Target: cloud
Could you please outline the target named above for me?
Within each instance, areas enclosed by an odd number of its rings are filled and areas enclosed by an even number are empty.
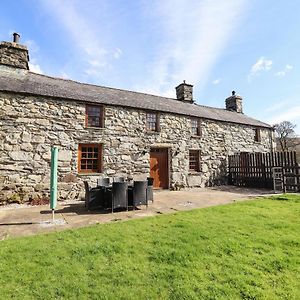
[[[59,77],[65,79],[71,79],[69,75],[70,74],[65,73],[67,72],[62,71],[59,73]]]
[[[291,71],[294,67],[291,65],[287,64],[284,69],[275,73],[274,75],[278,77],[282,77],[286,76],[287,73]]]
[[[134,82],[134,87],[139,90],[153,90],[156,94],[167,95],[175,95],[174,87],[184,80],[197,86],[198,91],[206,84],[210,77],[210,72],[234,36],[248,10],[249,0],[208,1],[189,0],[189,4],[180,0],[169,0],[137,1],[139,5],[131,4],[137,9],[134,13],[127,11],[125,8],[107,1],[96,1],[64,0],[44,0],[39,2],[66,34],[73,46],[73,51],[79,51],[80,57],[76,62],[89,81],[103,81],[113,74],[117,79],[125,74],[131,84],[128,88],[132,89],[132,82]],[[116,62],[128,71],[118,72]],[[123,49],[126,49],[126,61],[119,62],[123,57]],[[143,76],[134,71],[142,68]],[[125,43],[121,48],[119,41]],[[128,16],[133,17],[129,23]],[[111,71],[116,68],[115,74]],[[149,45],[144,42],[149,40]],[[136,67],[135,63],[140,63]]]
[[[279,101],[276,103],[272,104],[272,106],[270,106],[265,110],[267,113],[281,110],[286,107],[291,106],[293,102],[289,100],[284,99],[284,100]]]
[[[271,70],[273,63],[273,61],[264,57],[260,57],[254,65],[252,65],[250,72],[248,76],[248,80],[250,80],[255,76],[262,72],[266,72]]]
[[[211,70],[222,54],[224,50],[234,36],[235,31],[239,26],[246,10],[247,5],[247,1],[237,1],[233,0],[225,1],[220,0],[216,1],[206,1],[190,0],[188,6],[184,1],[176,0],[170,0],[160,1],[156,0],[149,3],[145,10],[151,11],[154,16],[153,23],[157,25],[161,34],[160,43],[153,55],[153,59],[148,65],[149,73],[147,79],[147,88],[157,87],[160,94],[164,94],[168,90],[184,80],[197,86],[198,90],[208,81]],[[139,87],[145,89],[145,85]]]
[[[274,124],[283,121],[296,121],[300,119],[300,106],[294,106],[284,111],[280,111],[280,113],[270,118],[270,123]]]
[[[268,71],[272,68],[272,64],[273,64],[272,60],[265,59],[264,57],[260,57],[257,62],[253,65],[251,69],[251,73],[253,74],[257,73],[261,71]]]
[[[105,71],[111,67],[109,60],[109,56],[121,55],[120,51],[116,50],[114,51],[110,51],[104,46],[106,40],[105,33],[99,31],[99,26],[95,26],[95,19],[83,12],[84,10],[80,1],[45,0],[40,2],[49,13],[55,18],[56,22],[60,23],[62,27],[68,34],[75,46],[81,53],[81,59],[76,62],[83,64],[84,73],[95,78],[102,78]]]
[[[118,48],[116,48],[113,54],[113,56],[115,59],[119,59],[120,58],[122,54],[122,50]]]
[[[212,81],[213,86],[214,85],[218,85],[221,81],[221,79],[216,79]]]
[[[276,103],[270,108],[266,110],[267,115],[268,115],[267,119],[269,124],[274,124],[279,123],[283,121],[289,121],[297,125],[296,130],[296,131],[299,136],[300,134],[300,105],[294,105],[295,101],[295,99],[298,99],[298,96],[296,96],[291,98],[282,100],[282,101]]]
[[[31,71],[35,73],[43,74],[44,73],[39,63],[38,64],[39,58],[39,47],[35,41],[33,40],[28,40],[24,42],[25,44],[28,48],[30,54],[29,69]]]
[[[35,73],[43,74],[44,73],[41,68],[39,64],[36,64],[29,62],[29,70]]]

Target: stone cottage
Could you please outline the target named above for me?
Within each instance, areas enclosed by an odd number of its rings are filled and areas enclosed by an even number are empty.
[[[28,65],[29,57],[27,47],[18,43],[20,37],[15,33],[13,42],[0,42],[0,197],[2,201],[16,198],[26,200],[48,194],[50,169],[50,148],[55,145],[59,147],[59,198],[77,199],[83,191],[83,179],[94,183],[99,176],[111,176],[122,175],[136,179],[154,176],[154,187],[167,189],[175,186],[190,187],[201,187],[226,182],[226,164],[228,155],[240,152],[266,152],[273,149],[273,131],[272,126],[244,115],[242,107],[242,98],[234,93],[225,100],[225,109],[214,108],[196,104],[193,97],[193,86],[184,82],[176,87],[177,98],[175,99],[118,89],[99,86],[37,74],[30,71]]]

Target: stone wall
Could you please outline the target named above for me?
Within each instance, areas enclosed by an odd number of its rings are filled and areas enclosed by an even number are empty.
[[[243,151],[268,151],[272,148],[271,133],[268,129],[261,129],[261,143],[254,142],[254,127],[206,120],[202,120],[202,137],[192,136],[190,126],[190,117],[160,113],[160,132],[146,132],[146,112],[139,110],[109,106],[105,106],[105,128],[85,128],[85,104],[61,99],[53,99],[37,96],[26,96],[0,93],[0,201],[11,201],[16,200],[25,201],[41,197],[48,197],[49,193],[50,155],[51,146],[59,146],[59,199],[76,199],[84,196],[83,180],[88,180],[94,184],[100,175],[82,175],[77,172],[78,143],[101,143],[103,147],[103,175],[112,176],[117,175],[132,176],[136,179],[145,179],[150,174],[150,147],[168,147],[170,155],[170,187],[176,184],[184,186],[204,186],[222,183],[226,181],[226,159],[227,155]],[[201,173],[189,173],[189,149],[200,150],[201,154]]]

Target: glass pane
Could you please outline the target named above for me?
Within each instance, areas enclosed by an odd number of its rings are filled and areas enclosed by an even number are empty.
[[[156,114],[151,113],[147,113],[146,118],[147,122],[146,126],[148,130],[154,131],[156,130],[157,116]]]
[[[86,106],[87,122],[87,126],[96,127],[100,127],[101,125],[101,118],[102,112],[101,114],[102,107],[98,106]]]
[[[189,154],[189,166],[190,170],[199,171],[199,152],[197,151],[190,151]]]

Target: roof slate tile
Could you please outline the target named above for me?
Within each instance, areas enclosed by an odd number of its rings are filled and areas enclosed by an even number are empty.
[[[12,68],[0,66],[0,91],[11,92],[52,97],[63,99],[74,100],[83,102],[96,103],[107,105],[112,105],[165,112],[220,121],[236,123],[262,127],[271,128],[269,124],[259,121],[240,113],[228,111],[226,109],[216,108],[195,104],[186,103],[176,99],[158,96],[142,93],[124,90],[81,83],[74,81],[46,76],[23,70],[17,70]]]

